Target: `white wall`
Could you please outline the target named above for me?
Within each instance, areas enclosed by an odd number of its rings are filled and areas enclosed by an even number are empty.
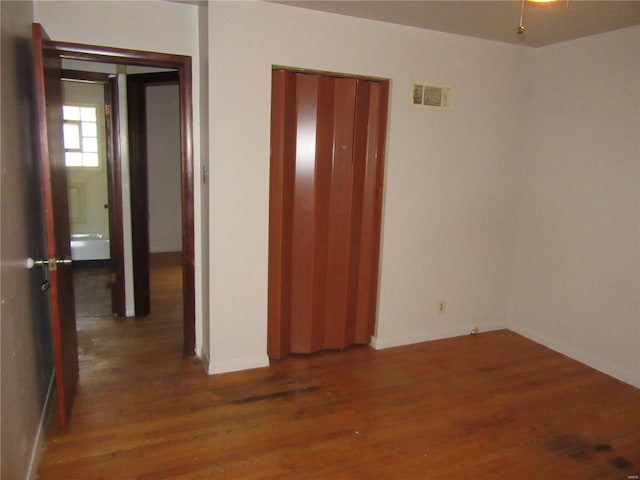
[[[182,252],[181,196],[180,127],[179,96],[178,85],[151,85],[146,87],[148,179],[149,221],[149,238],[150,252]]]
[[[201,92],[200,125],[200,137],[201,173],[204,168],[208,174],[201,174],[200,191],[200,201],[201,217],[206,220],[201,223],[197,223],[195,227],[195,235],[200,241],[202,265],[209,265],[209,180],[208,176],[209,162],[209,69],[209,30],[208,7],[207,3],[199,3],[198,8],[199,62]],[[209,268],[200,270],[200,276],[196,282],[196,309],[202,317],[201,330],[196,332],[198,338],[202,338],[202,345],[199,351],[204,364],[208,368],[210,362],[209,357],[209,311],[210,307],[209,300]]]
[[[526,151],[513,286],[508,322],[510,328],[629,383],[640,386],[640,284],[639,256],[640,80],[640,26],[547,47],[537,50],[530,113],[531,119]]]
[[[375,343],[379,348],[469,332],[476,325],[483,330],[504,327],[514,242],[520,153],[526,129],[526,115],[533,51],[522,47],[258,2],[214,2],[209,6],[211,195],[210,330],[211,352],[210,373],[266,364],[270,94],[270,77],[273,64],[391,78],[391,85],[379,311]],[[413,109],[409,104],[412,79],[451,84],[454,88],[454,109],[450,112]],[[447,300],[447,313],[438,315],[438,301]]]
[[[193,77],[193,108],[194,128],[193,132],[195,217],[196,334],[196,352],[202,349],[202,310],[197,306],[202,305],[200,281],[204,267],[201,256],[202,247],[199,233],[202,228],[202,216],[200,200],[200,124],[199,120],[200,100],[199,48],[198,27],[198,6],[157,0],[139,1],[113,1],[109,0],[77,1],[38,0],[34,2],[34,21],[41,23],[53,40],[158,52],[191,56]]]

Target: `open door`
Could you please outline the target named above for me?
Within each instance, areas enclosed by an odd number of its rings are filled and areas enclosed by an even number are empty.
[[[150,259],[149,190],[148,181],[149,177],[147,139],[147,110],[146,91],[148,86],[157,85],[179,85],[180,78],[177,71],[162,72],[127,75],[128,134],[129,144],[130,179],[130,188],[132,192],[131,210],[132,226],[132,242],[135,312],[136,317],[149,315],[151,309],[149,269]]]
[[[33,23],[35,93],[37,109],[37,121],[39,132],[39,143],[46,238],[47,259],[43,261],[43,268],[48,269],[51,315],[51,321],[56,379],[56,389],[60,427],[65,430],[68,424],[78,382],[79,372],[76,324],[71,260],[66,171],[63,154],[61,59],[55,47],[41,25]]]

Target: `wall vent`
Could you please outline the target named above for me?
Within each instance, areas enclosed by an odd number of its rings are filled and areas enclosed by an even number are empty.
[[[420,82],[413,82],[412,87],[412,105],[416,107],[443,110],[452,110],[452,87],[445,85]]]

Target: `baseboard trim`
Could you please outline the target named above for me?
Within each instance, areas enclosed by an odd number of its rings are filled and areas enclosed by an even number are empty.
[[[471,334],[475,325],[470,324],[457,327],[438,330],[431,330],[423,332],[419,332],[411,335],[398,337],[379,337],[373,336],[370,344],[374,349],[378,350],[420,343]],[[479,333],[505,329],[504,325],[481,326]]]
[[[42,410],[37,432],[34,441],[30,458],[29,466],[26,477],[27,480],[32,480],[36,478],[44,449],[46,437],[46,428],[50,410],[53,400],[55,391],[54,387],[55,383],[55,368],[51,375],[51,376],[44,405]]]

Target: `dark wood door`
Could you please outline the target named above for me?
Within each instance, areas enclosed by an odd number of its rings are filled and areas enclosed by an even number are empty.
[[[131,212],[134,302],[135,306],[135,316],[139,317],[149,315],[151,308],[149,268],[149,225],[147,152],[146,97],[146,84],[136,75],[127,75],[127,99],[128,121],[129,154],[130,166]]]
[[[271,358],[280,358],[290,353],[306,353],[327,349],[340,349],[353,344],[368,344],[374,331],[377,296],[382,180],[388,85],[386,81],[339,77],[274,69],[272,83],[272,98],[269,275],[269,320],[268,353]]]
[[[149,270],[150,253],[149,234],[149,206],[147,124],[146,90],[149,85],[179,85],[180,79],[177,70],[164,72],[127,75],[128,134],[129,144],[132,231],[132,245],[135,311],[135,316],[145,316],[149,314],[151,309]]]
[[[68,424],[77,386],[79,375],[77,340],[71,258],[66,173],[63,154],[62,137],[62,101],[61,60],[59,54],[44,30],[39,24],[33,24],[35,92],[37,111],[37,123],[39,131],[39,143],[48,266],[51,320],[56,376],[56,387],[60,428],[65,429]]]

